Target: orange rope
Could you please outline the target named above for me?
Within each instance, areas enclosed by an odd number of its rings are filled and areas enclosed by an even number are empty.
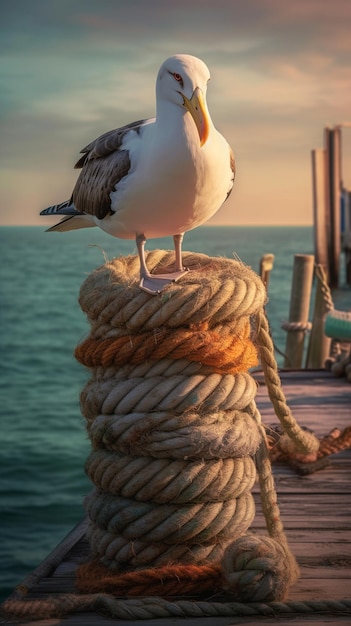
[[[328,436],[324,437],[321,441],[320,447],[317,453],[317,458],[321,458],[341,451],[346,449],[351,448],[351,425],[342,431],[334,429],[330,432]]]
[[[312,464],[317,461],[344,450],[351,448],[351,426],[347,426],[343,431],[335,428],[327,435],[320,440],[320,446],[317,451],[306,455],[297,452],[292,453],[290,449],[285,449],[283,445],[280,444],[280,440],[276,437],[271,437],[268,432],[268,442],[271,442],[270,457],[272,462],[281,461],[294,462],[296,461],[301,464]],[[324,467],[322,464],[320,467]]]
[[[178,565],[178,564],[123,573],[115,572],[109,569],[97,561],[93,561],[79,566],[76,575],[76,588],[83,593],[94,593],[102,590],[106,593],[111,593],[115,596],[180,596],[198,594],[210,590],[212,594],[221,589],[222,578],[220,565]]]
[[[245,371],[257,364],[257,351],[250,337],[250,325],[247,321],[239,338],[224,328],[210,330],[206,324],[196,328],[160,329],[116,338],[112,337],[102,340],[89,337],[76,348],[75,356],[79,362],[88,367],[108,366],[112,365],[122,366],[128,363],[136,365],[144,362],[149,359],[156,360],[165,358],[180,359],[185,358],[190,361],[196,361],[213,367],[215,372],[234,374]]]

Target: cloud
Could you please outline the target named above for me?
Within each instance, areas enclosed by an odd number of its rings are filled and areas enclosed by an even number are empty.
[[[16,189],[16,176],[26,181],[28,188],[36,186],[29,202],[34,216],[38,205],[63,199],[54,197],[54,187],[59,191],[58,176],[65,194],[77,175],[71,169],[81,147],[106,130],[141,117],[155,115],[155,77],[162,60],[176,52],[187,52],[201,57],[208,63],[212,76],[208,96],[210,108],[215,124],[226,136],[235,149],[239,167],[237,200],[260,220],[262,213],[257,207],[263,196],[272,207],[278,205],[287,188],[294,197],[290,204],[305,220],[306,207],[310,205],[309,172],[309,149],[321,144],[324,126],[349,119],[351,107],[349,61],[351,49],[349,30],[351,7],[349,0],[300,0],[285,2],[278,0],[248,0],[244,3],[222,0],[179,0],[173,5],[157,0],[62,0],[58,2],[16,0],[3,7],[0,29],[0,43],[5,63],[0,73],[0,109],[3,141],[1,146],[0,165],[5,173],[6,193],[0,206],[13,204],[12,215],[17,216],[22,201]],[[233,199],[223,210],[229,217]],[[278,216],[271,208],[272,219]]]

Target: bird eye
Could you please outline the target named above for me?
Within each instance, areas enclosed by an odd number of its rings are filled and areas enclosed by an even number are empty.
[[[173,78],[179,83],[182,88],[184,85],[182,76],[178,73],[174,72],[175,73],[172,73]]]
[[[182,88],[184,87],[184,82],[182,77],[180,73],[168,71],[169,74],[179,83]]]

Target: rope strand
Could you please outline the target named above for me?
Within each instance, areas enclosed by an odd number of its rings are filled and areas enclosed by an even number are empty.
[[[289,407],[284,393],[282,388],[277,365],[274,355],[274,349],[272,340],[270,335],[268,321],[262,309],[257,314],[256,320],[257,330],[257,337],[261,359],[261,363],[269,396],[274,408],[276,414],[280,421],[283,428],[297,449],[303,453],[307,454],[318,451],[319,441],[313,434],[302,430],[295,420]]]
[[[130,620],[175,617],[217,617],[221,616],[232,617],[259,617],[308,614],[312,613],[326,615],[351,614],[351,600],[347,599],[336,600],[324,600],[244,603],[236,602],[215,602],[180,600],[168,600],[158,596],[135,599],[119,599],[105,593],[83,595],[65,594],[48,599],[26,600],[7,600],[2,607],[4,614],[16,618],[45,619],[63,617],[77,611],[83,611],[96,612],[112,618]]]

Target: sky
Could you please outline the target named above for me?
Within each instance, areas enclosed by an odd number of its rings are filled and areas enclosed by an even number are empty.
[[[171,54],[186,53],[200,57],[209,67],[212,76],[208,91],[208,105],[215,125],[230,143],[236,156],[237,174],[233,193],[212,220],[211,224],[254,225],[312,224],[311,149],[324,146],[324,127],[351,121],[351,1],[346,0],[173,0],[32,0],[1,0],[0,43],[1,55],[0,78],[0,225],[52,225],[52,220],[38,216],[41,209],[69,198],[77,176],[73,166],[82,147],[104,132],[140,118],[151,117],[155,114],[155,79],[161,63]],[[351,127],[342,130],[343,142],[343,176],[345,185],[351,189]]]

